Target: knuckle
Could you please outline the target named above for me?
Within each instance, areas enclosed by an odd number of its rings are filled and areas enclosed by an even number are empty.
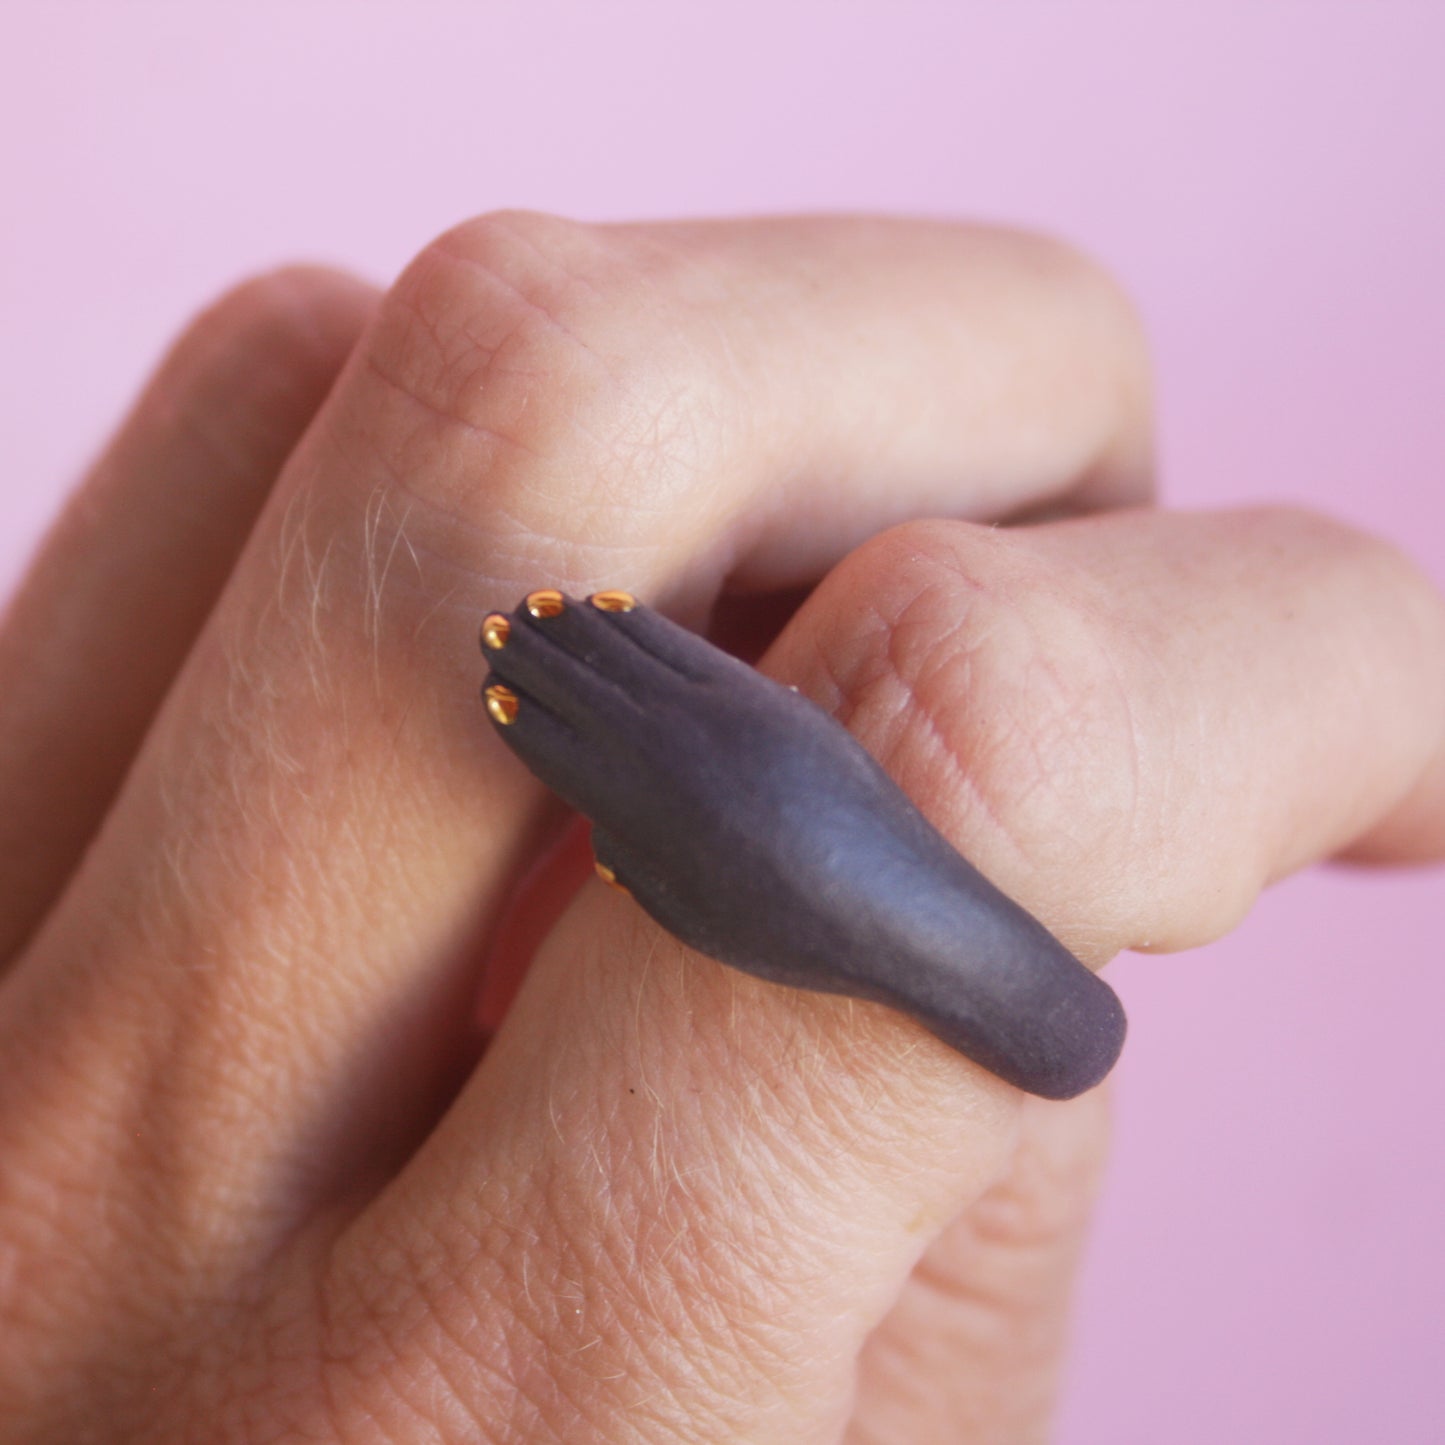
[[[1047,1114],[1033,1102],[1026,1103],[1016,1152],[998,1181],[976,1204],[967,1225],[977,1243],[1003,1253],[1043,1255],[1080,1234],[1087,1223],[1102,1182],[1110,1138],[1109,1106],[1105,1090],[1096,1090]]]
[[[208,360],[236,356],[254,365],[259,356],[284,367],[288,361],[305,365],[330,364],[340,343],[351,341],[371,294],[368,286],[340,272],[317,266],[290,265],[254,275],[236,284],[205,308],[188,327],[177,348],[178,373],[187,375]]]
[[[255,276],[233,287],[194,318],[171,347],[152,380],[135,416],[141,429],[159,427],[197,449],[255,498],[261,497],[356,340],[371,302],[370,289],[341,273],[310,267],[291,267]]]
[[[716,448],[713,369],[689,325],[663,241],[639,242],[635,234],[531,213],[504,212],[478,217],[442,235],[417,256],[386,298],[366,356],[368,366],[422,424],[395,428],[411,461],[418,436],[428,448],[441,448],[473,478],[485,472],[488,525],[503,532],[510,520],[522,534],[588,540],[601,546],[635,543],[640,519],[664,522],[669,489],[687,487]],[[469,487],[460,508],[475,507],[477,493]]]
[[[597,381],[587,363],[590,349],[585,331],[572,323],[577,320],[580,263],[555,260],[548,248],[531,241],[532,227],[513,228],[504,217],[484,217],[445,233],[423,249],[402,274],[384,302],[369,361],[421,405],[461,422],[496,427],[514,406],[517,414],[509,433],[533,423],[523,416],[532,388],[542,381],[551,389]]]
[[[1083,407],[1099,427],[1095,455],[1081,473],[1076,502],[1111,505],[1142,502],[1154,493],[1153,432],[1154,390],[1152,356],[1142,315],[1123,283],[1094,256],[1058,238],[1035,234],[1018,238],[1016,256],[1031,292],[1038,298],[1051,331],[1067,331],[1074,339],[1071,353],[1097,358],[1093,367],[1070,369],[1067,395],[1060,395],[1059,406]]]
[[[1149,366],[1143,319],[1135,301],[1123,282],[1098,258],[1070,242],[1051,235],[1034,233],[1020,239],[1021,257],[1042,289],[1065,297],[1080,317],[1097,328],[1101,341],[1106,342],[1111,352],[1122,345],[1147,375]]]
[[[830,704],[943,832],[1004,888],[1020,896],[1048,881],[1056,904],[1060,879],[1094,882],[1125,854],[1139,815],[1137,731],[1129,690],[1121,681],[1126,643],[1117,627],[1088,603],[1088,589],[1046,566],[1006,534],[959,522],[916,522],[883,533],[850,556],[824,585],[823,618],[811,642]]]
[[[1142,332],[1141,316],[1130,293],[1113,271],[1097,257],[1072,243],[1053,237],[1042,237],[1039,244],[1048,252],[1059,271],[1073,286],[1083,299],[1096,306],[1110,326]]]

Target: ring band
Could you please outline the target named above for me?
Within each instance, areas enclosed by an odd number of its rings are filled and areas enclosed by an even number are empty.
[[[617,590],[578,601],[550,588],[532,592],[510,615],[490,614],[483,627],[488,712],[501,738],[541,780],[592,821],[598,870],[682,942],[714,959],[777,983],[882,1002],[908,1014],[958,1051],[1019,1088],[1050,1098],[1072,1098],[1103,1079],[1123,1048],[1125,1016],[1117,996],[1026,911],[987,880],[944,839],[850,733],[814,704]]]

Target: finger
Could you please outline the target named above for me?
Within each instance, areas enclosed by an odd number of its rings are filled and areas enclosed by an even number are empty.
[[[789,585],[892,518],[916,511],[993,512],[1077,488],[1106,501],[1146,487],[1147,393],[1137,329],[1111,286],[1060,247],[1004,233],[934,224],[815,221],[603,230],[516,216],[468,225],[427,251],[396,286],[285,477],[66,906],[32,949],[8,1005],[10,1036],[62,1016],[74,1043],[48,1043],[25,1106],[33,1119],[103,1108],[97,1139],[159,1139],[185,1179],[259,1177],[227,1192],[247,1218],[257,1189],[289,1209],[390,1167],[431,1123],[475,1045],[467,1032],[477,942],[550,822],[544,793],[487,733],[477,699],[479,618],[544,580],[583,594],[619,579],[699,619],[727,577],[757,589]],[[72,1079],[114,1075],[130,1082],[74,1098]],[[210,1195],[192,1227],[221,1229]]]
[[[587,888],[547,942],[480,1072],[417,1159],[339,1248],[334,1289],[368,1317],[405,1289],[395,1273],[368,1276],[384,1239],[417,1238],[454,1287],[419,1304],[414,1348],[456,1379],[452,1339],[557,1415],[563,1439],[582,1417],[604,1439],[647,1397],[688,1401],[711,1440],[832,1439],[862,1344],[894,1305],[923,1248],[1007,1163],[1018,1097],[901,1016],[874,1006],[767,986],[683,950],[611,890]],[[1343,846],[1405,803],[1445,731],[1445,614],[1426,582],[1392,549],[1335,525],[1286,511],[1185,517],[1135,512],[1011,533],[936,522],[898,528],[857,551],[813,593],[764,663],[844,719],[961,851],[1094,965],[1124,946],[1189,947],[1229,927],[1268,880]]]
[[[1445,782],[1445,743],[1442,743],[1418,784],[1406,799],[1377,825],[1347,847],[1341,856],[1347,861],[1366,863],[1429,862],[1445,858]]]
[[[1106,1090],[1097,1090],[1064,1104],[1030,1098],[1022,1101],[1018,1142],[1004,1175],[928,1247],[887,1316],[866,1342],[858,1366],[857,1397],[846,1445],[992,1445],[999,1441],[1049,1440],[1066,1344],[1072,1288],[1104,1162],[1107,1132]]]
[[[0,874],[6,882],[0,917],[0,963],[12,956],[59,891],[103,815],[158,705],[219,592],[280,468],[332,383],[372,307],[370,289],[341,275],[314,269],[292,269],[253,280],[230,293],[192,324],[175,346],[53,530],[0,626],[0,797]]]

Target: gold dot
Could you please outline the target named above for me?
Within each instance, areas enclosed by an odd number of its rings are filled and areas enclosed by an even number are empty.
[[[505,645],[510,635],[510,623],[507,617],[498,613],[492,613],[485,618],[481,630],[481,640],[484,647],[493,650],[501,650]]]
[[[556,617],[564,611],[564,597],[559,591],[552,589],[543,589],[530,593],[525,600],[526,610],[535,618],[542,619]]]
[[[616,590],[608,590],[592,594],[588,599],[591,605],[599,610],[614,613],[623,613],[634,609],[637,604],[635,597],[626,591]]]
[[[615,873],[610,867],[598,860],[594,860],[594,866],[596,874],[604,883],[622,893],[631,896],[629,891],[623,884],[619,882]]]
[[[519,701],[516,694],[507,686],[500,684],[492,684],[485,689],[485,699],[488,712],[495,722],[503,726],[512,724],[518,715]]]

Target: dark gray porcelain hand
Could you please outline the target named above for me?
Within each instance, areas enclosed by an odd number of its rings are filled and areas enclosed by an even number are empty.
[[[1117,996],[1028,913],[1005,896],[955,851],[848,732],[815,705],[621,593],[602,593],[583,603],[547,590],[531,594],[511,615],[492,614],[483,626],[483,646],[493,670],[484,689],[490,713],[504,739],[539,778],[593,822],[598,864],[668,931],[703,954],[778,983],[881,1001],[908,1013],[956,1049],[1018,1087],[1053,1099],[1071,1097],[1103,1079],[1122,1047],[1126,1023]]]

